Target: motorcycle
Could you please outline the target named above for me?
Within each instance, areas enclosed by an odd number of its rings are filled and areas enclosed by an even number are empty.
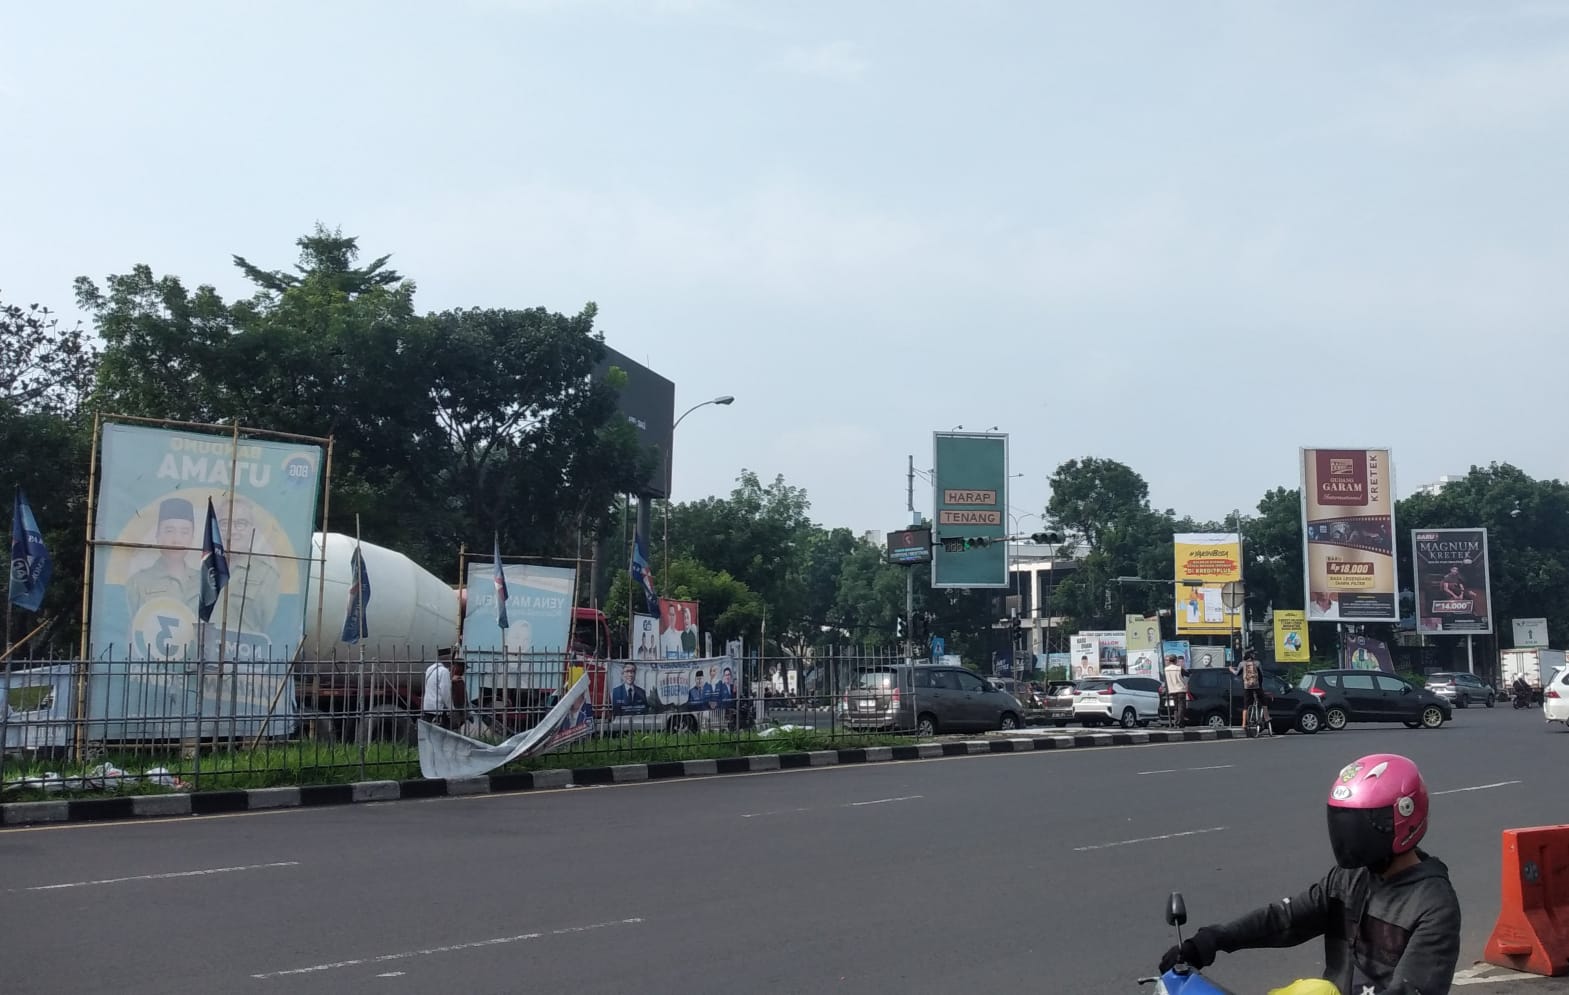
[[[1237,995],[1205,977],[1198,969],[1179,963],[1158,977],[1139,978],[1139,985],[1154,984],[1153,995]],[[1340,995],[1334,983],[1321,979],[1300,979],[1285,987],[1274,989],[1268,995]],[[1179,949],[1182,944],[1182,927],[1187,921],[1185,903],[1180,893],[1172,892],[1168,899],[1165,915],[1167,924],[1176,928]]]

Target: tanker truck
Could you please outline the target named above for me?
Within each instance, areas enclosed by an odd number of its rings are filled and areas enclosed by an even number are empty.
[[[366,542],[359,542],[372,591],[366,610],[368,636],[356,645],[341,640],[353,577],[352,556],[357,544],[353,537],[337,533],[314,533],[312,571],[306,595],[305,631],[295,666],[299,712],[306,734],[325,740],[348,740],[357,735],[357,716],[370,715],[368,731],[372,739],[413,742],[426,670],[433,661],[460,653],[462,615],[466,600],[454,585],[447,584],[400,552]],[[467,684],[471,699],[499,732],[508,733],[532,725],[550,699],[584,668],[603,689],[603,665],[590,665],[608,655],[609,631],[602,611],[573,608],[572,645],[555,654],[530,654],[528,660],[502,653],[500,663],[471,661]]]

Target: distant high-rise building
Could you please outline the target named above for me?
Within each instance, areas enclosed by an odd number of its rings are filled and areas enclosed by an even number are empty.
[[[1436,481],[1421,486],[1416,489],[1416,493],[1432,495],[1437,495],[1446,487],[1451,484],[1456,482],[1462,478],[1458,476],[1444,475]]]

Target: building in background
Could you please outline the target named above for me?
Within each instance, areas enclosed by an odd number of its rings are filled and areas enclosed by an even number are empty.
[[[1056,586],[1081,565],[1081,559],[1073,554],[1079,544],[1069,543],[1064,546],[1046,545],[1029,542],[1014,542],[1009,549],[1009,587],[1001,605],[1003,609],[997,625],[1015,633],[1017,653],[1032,655],[1026,659],[1040,658],[1042,668],[1048,651],[1067,651],[1070,634],[1062,630],[1063,619],[1051,610],[1051,595]],[[1019,624],[1015,631],[1013,623],[1016,616]],[[1048,650],[1048,634],[1051,645]]]
[[[1459,481],[1462,477],[1450,475],[1443,475],[1436,481],[1421,486],[1416,489],[1415,493],[1431,495],[1437,495],[1449,485]]]

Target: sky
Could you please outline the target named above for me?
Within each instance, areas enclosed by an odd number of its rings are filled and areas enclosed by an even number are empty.
[[[234,296],[246,290],[231,253],[275,269],[295,262],[294,240],[320,220],[416,280],[420,308],[543,306],[572,314],[594,300],[607,342],[676,382],[677,411],[724,393],[736,403],[695,412],[676,433],[674,499],[727,493],[743,468],[806,488],[817,522],[863,531],[904,525],[906,454],[928,470],[934,429],[1009,432],[1012,511],[1031,530],[1061,461],[1088,455],[1125,461],[1147,479],[1155,506],[1214,520],[1298,479],[1298,446],[1390,446],[1399,494],[1476,464],[1508,461],[1539,477],[1565,477],[1562,384],[1569,291],[1569,2],[1001,2],[690,0],[490,0],[12,4],[0,11],[0,297],[73,313],[72,279],[123,272],[139,262]],[[916,507],[930,509],[930,484],[917,480]]]

